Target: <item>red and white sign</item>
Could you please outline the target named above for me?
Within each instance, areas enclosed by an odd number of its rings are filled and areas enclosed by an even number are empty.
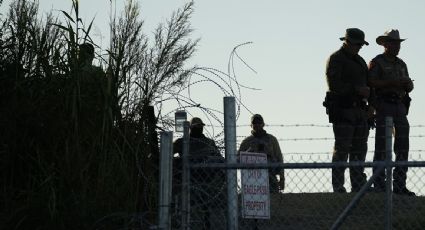
[[[243,218],[258,219],[270,219],[270,203],[269,182],[269,178],[268,169],[241,169],[242,189],[242,214]],[[262,163],[267,164],[267,155],[263,153],[240,152],[240,162],[249,164]]]

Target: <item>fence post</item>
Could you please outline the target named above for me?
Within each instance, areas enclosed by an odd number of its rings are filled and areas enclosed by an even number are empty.
[[[182,229],[185,230],[190,229],[190,175],[189,160],[189,156],[190,148],[189,150],[190,142],[189,127],[190,125],[188,121],[184,121],[183,124],[184,129],[183,132],[183,140],[182,161],[182,165],[183,163],[182,170],[182,225]]]
[[[171,197],[172,175],[172,142],[173,132],[160,132],[160,141],[161,145],[160,154],[160,179],[159,202],[159,229],[167,230],[171,229],[171,218],[170,211]]]
[[[236,120],[235,97],[224,97],[224,127],[225,149],[226,164],[233,163],[237,163],[236,148]],[[237,183],[237,169],[227,170],[227,230],[238,230],[238,206]]]
[[[392,168],[391,164],[392,160],[392,140],[393,122],[393,118],[391,117],[385,117],[385,135],[386,143],[385,147],[386,155],[385,161],[386,165],[386,226],[385,230],[390,230],[392,227]]]

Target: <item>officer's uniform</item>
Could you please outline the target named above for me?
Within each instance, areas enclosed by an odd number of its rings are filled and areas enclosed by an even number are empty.
[[[283,159],[280,147],[277,139],[273,135],[269,134],[264,130],[262,134],[253,134],[244,139],[241,144],[239,148],[239,152],[249,152],[266,153],[268,162],[273,163],[283,163]],[[279,188],[278,181],[275,175],[284,175],[283,170],[269,169],[269,184],[271,193],[279,193]],[[285,178],[280,178],[281,180]]]
[[[366,87],[368,70],[364,59],[357,54],[350,54],[342,46],[339,50],[332,54],[328,60],[326,70],[326,76],[330,95],[331,93],[334,106],[332,111],[336,119],[332,120],[335,139],[334,150],[332,158],[332,162],[346,162],[349,157],[349,162],[356,161],[364,162],[367,151],[367,141],[369,133],[369,129],[367,121],[367,102],[357,94],[357,90],[361,87]],[[366,182],[366,176],[364,172],[364,167],[352,167],[350,170],[350,176],[352,191],[358,191]],[[345,167],[334,167],[332,170],[332,183],[334,192],[346,192],[344,185],[344,177]]]
[[[406,96],[407,92],[398,88],[386,87],[388,88],[376,88],[376,100],[375,104],[376,112],[376,129],[375,150],[374,161],[381,161],[385,160],[385,117],[388,116],[393,117],[395,132],[394,150],[396,157],[396,161],[407,161],[409,148],[409,123],[407,117],[407,110],[406,106],[403,102],[404,97]],[[369,76],[371,80],[385,80],[410,79],[409,76],[407,66],[400,58],[396,57],[395,62],[388,59],[382,54],[380,54],[371,61],[369,67]],[[393,185],[395,190],[406,188],[406,175],[408,168],[406,167],[395,167],[394,172],[394,178]],[[375,188],[383,190],[385,187],[385,172],[383,171],[377,178],[374,183]],[[374,168],[374,172],[378,169]]]

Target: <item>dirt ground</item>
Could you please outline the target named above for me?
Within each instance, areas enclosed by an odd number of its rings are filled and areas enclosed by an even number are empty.
[[[278,229],[291,230],[330,229],[337,219],[353,198],[355,194],[313,193],[302,193],[298,194],[273,194],[271,197],[271,220],[254,220],[242,219],[240,222],[240,229],[252,229],[265,230]],[[339,229],[385,229],[385,193],[367,193],[355,207],[341,225]],[[392,214],[393,229],[425,229],[425,201],[424,197],[410,197],[395,195],[393,197],[393,209]]]

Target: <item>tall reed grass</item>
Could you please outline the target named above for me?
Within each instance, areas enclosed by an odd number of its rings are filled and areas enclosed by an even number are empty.
[[[158,144],[156,126],[159,113],[155,114],[154,106],[158,106],[162,94],[177,92],[185,83],[193,69],[183,67],[195,50],[197,40],[188,39],[192,31],[189,21],[194,6],[190,2],[175,12],[165,24],[160,24],[154,33],[154,38],[151,43],[143,28],[143,22],[140,16],[140,7],[136,1],[128,0],[123,14],[112,19],[110,28],[112,36],[106,59],[101,55],[103,51],[91,40],[90,33],[93,21],[88,25],[83,24],[79,14],[78,0],[72,0],[71,12],[62,11],[56,16],[52,12],[44,17],[40,16],[38,2],[23,0],[14,0],[7,15],[1,15],[0,52],[0,148],[1,169],[0,228],[7,229],[146,229],[156,222],[158,177]],[[97,57],[105,68],[82,66],[79,45],[90,42],[98,51]]]

